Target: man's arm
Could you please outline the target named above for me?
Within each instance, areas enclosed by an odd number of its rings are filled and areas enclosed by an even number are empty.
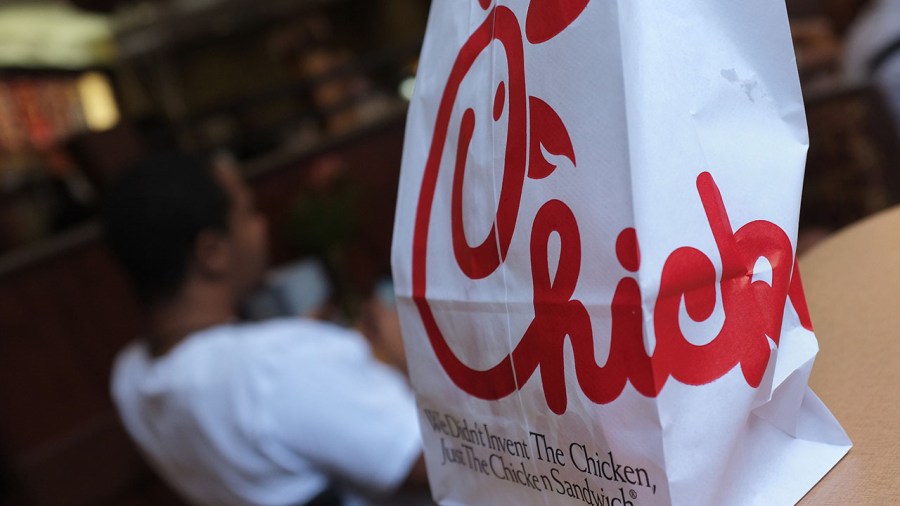
[[[420,455],[410,470],[405,481],[401,486],[402,489],[417,490],[428,490],[429,486],[426,468],[425,464],[424,455]]]
[[[376,296],[367,301],[363,307],[363,313],[361,321],[361,331],[371,343],[375,356],[384,362],[396,368],[408,376],[407,363],[398,314],[396,308],[384,302]]]

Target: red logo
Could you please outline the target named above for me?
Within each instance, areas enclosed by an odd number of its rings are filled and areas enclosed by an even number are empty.
[[[756,388],[761,383],[770,355],[769,339],[778,345],[786,303],[789,296],[805,328],[812,329],[790,241],[782,229],[769,221],[756,220],[734,230],[721,195],[712,175],[706,171],[697,177],[697,190],[723,266],[720,279],[712,262],[702,251],[686,246],[671,253],[663,267],[652,319],[657,342],[652,356],[644,349],[642,296],[637,281],[626,274],[617,285],[613,298],[610,352],[605,366],[598,366],[594,357],[594,338],[587,308],[573,296],[580,273],[582,248],[579,227],[572,210],[560,200],[549,200],[539,209],[532,224],[530,242],[535,317],[512,353],[488,370],[473,369],[456,357],[437,323],[426,298],[428,237],[438,172],[460,85],[479,55],[496,40],[503,46],[508,64],[508,85],[501,82],[494,97],[494,121],[500,120],[508,99],[508,133],[503,174],[496,216],[489,234],[479,245],[469,245],[463,230],[462,194],[468,150],[475,127],[475,111],[466,108],[460,124],[451,195],[451,230],[454,255],[460,271],[470,279],[482,279],[494,273],[505,261],[517,223],[525,177],[540,181],[557,168],[544,159],[540,147],[576,162],[572,141],[561,118],[547,103],[526,93],[522,30],[513,11],[497,5],[464,44],[455,61],[441,99],[417,207],[413,239],[412,294],[435,354],[450,379],[463,391],[482,399],[497,400],[516,392],[538,369],[548,407],[557,414],[565,413],[567,402],[564,363],[565,341],[568,337],[574,352],[576,379],[585,396],[601,405],[617,399],[629,381],[644,396],[656,397],[670,377],[690,386],[711,383],[739,365],[749,386]],[[531,0],[525,30],[529,43],[541,43],[555,36],[576,20],[590,0]],[[694,345],[685,338],[679,323],[679,310],[683,299],[688,316],[699,323],[712,317],[717,301],[718,284],[725,318],[719,334],[706,345]],[[637,272],[641,266],[636,230],[629,228],[619,233],[615,248],[619,263],[626,272]],[[556,275],[551,279],[547,244],[553,231],[560,237],[560,256]],[[771,284],[752,278],[757,259],[765,258],[772,267]],[[478,0],[486,10],[491,0]]]

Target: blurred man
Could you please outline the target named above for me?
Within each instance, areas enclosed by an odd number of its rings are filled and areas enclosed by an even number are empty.
[[[402,375],[372,359],[369,347],[359,334],[326,324],[292,318],[258,323],[239,323],[235,312],[242,298],[260,282],[265,268],[266,223],[254,207],[251,194],[233,169],[207,167],[197,160],[180,154],[151,158],[127,172],[112,190],[104,213],[109,243],[132,280],[145,312],[147,326],[142,336],[118,355],[112,376],[112,394],[126,428],[158,472],[192,503],[214,505],[309,505],[358,503],[360,497],[385,495],[403,484],[424,486],[425,480],[414,402]]]

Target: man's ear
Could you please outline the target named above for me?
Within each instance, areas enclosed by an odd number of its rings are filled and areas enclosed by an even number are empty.
[[[223,276],[227,273],[231,266],[231,250],[228,243],[227,238],[224,233],[213,230],[204,230],[199,234],[195,243],[194,254],[195,264],[198,271],[201,275],[215,277]]]

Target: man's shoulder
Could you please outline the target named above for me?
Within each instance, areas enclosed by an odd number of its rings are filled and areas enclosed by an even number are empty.
[[[366,341],[358,332],[325,322],[296,318],[282,318],[258,322],[235,325],[234,336],[249,348],[254,348],[268,354],[275,351],[286,352],[294,350],[299,352],[319,354],[340,353],[367,353],[369,349]]]
[[[265,320],[234,324],[233,328],[237,333],[251,334],[274,335],[314,338],[321,335],[346,335],[354,332],[334,324],[305,318],[284,317]]]
[[[246,358],[248,353],[252,355],[255,350],[266,350],[272,347],[292,347],[329,348],[329,346],[365,345],[365,341],[360,334],[353,330],[344,328],[334,324],[301,318],[276,318],[262,321],[231,323],[208,328],[194,333],[164,356],[154,359],[150,357],[147,347],[142,340],[135,340],[120,351],[116,361],[133,361],[176,362],[180,359],[205,357],[211,351],[222,353],[236,353]]]
[[[151,356],[146,345],[140,341],[132,342],[118,354],[113,370],[112,383],[113,394],[128,395],[136,391],[177,392],[185,396],[193,391],[202,392],[229,387],[242,382],[255,382],[261,377],[273,379],[283,376],[309,375],[315,371],[342,363],[351,366],[371,360],[371,351],[365,339],[355,331],[326,323],[296,318],[288,318],[256,322],[229,324],[207,329],[191,336],[164,356],[156,358]]]
[[[359,332],[328,323],[297,318],[283,318],[256,322],[247,322],[230,325],[225,332],[197,340],[197,347],[184,357],[184,367],[192,367],[200,363],[207,363],[221,371],[222,365],[231,370],[227,373],[234,377],[266,377],[272,379],[284,376],[294,377],[299,375],[305,378],[320,368],[351,366],[370,361],[373,357],[368,343]]]

